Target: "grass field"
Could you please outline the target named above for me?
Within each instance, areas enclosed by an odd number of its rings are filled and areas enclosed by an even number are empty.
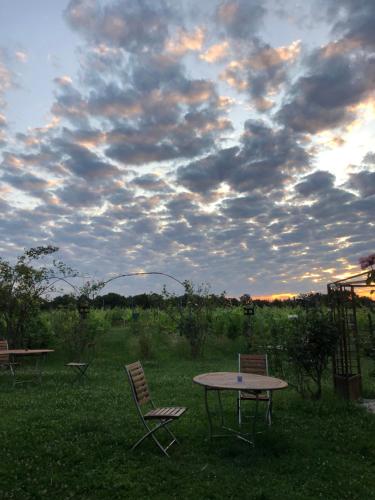
[[[236,369],[236,353],[242,348],[240,340],[234,341],[216,339],[206,347],[204,358],[190,361],[187,347],[179,340],[166,339],[158,335],[153,340],[151,358],[143,363],[154,399],[161,405],[185,405],[190,409],[173,427],[182,444],[171,449],[171,458],[163,457],[152,441],[148,440],[134,452],[130,452],[130,446],[143,432],[134,407],[122,364],[139,359],[138,339],[117,328],[102,336],[98,343],[96,360],[89,369],[90,379],[83,385],[71,386],[72,373],[64,366],[65,358],[58,351],[47,360],[42,386],[27,384],[13,389],[8,373],[0,376],[1,404],[0,435],[1,450],[0,499],[132,499],[136,498],[155,499],[305,499],[375,499],[375,417],[356,405],[338,399],[332,394],[331,381],[327,380],[323,400],[316,402],[303,400],[291,388],[274,394],[274,425],[257,436],[255,449],[236,439],[224,439],[210,443],[207,439],[207,422],[204,409],[202,388],[191,383],[193,376],[200,373]],[[235,418],[235,394],[226,393],[223,398],[228,420]],[[375,380],[365,377],[365,395],[375,397]]]

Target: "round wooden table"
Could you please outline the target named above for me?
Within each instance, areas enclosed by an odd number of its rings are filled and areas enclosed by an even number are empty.
[[[218,392],[219,404],[221,419],[221,428],[236,435],[236,437],[254,445],[255,439],[255,429],[257,416],[258,402],[258,396],[265,391],[272,391],[284,389],[288,387],[287,381],[272,377],[254,374],[235,372],[212,372],[198,375],[193,378],[193,382],[204,387],[205,391],[205,404],[209,426],[209,436],[211,440],[214,437],[225,437],[227,434],[214,435],[212,431],[212,421],[211,414],[208,403],[208,392],[215,390]],[[224,419],[220,394],[224,390],[228,390],[245,392],[247,391],[256,395],[256,407],[251,435],[251,439],[248,439],[249,433],[242,432],[237,429],[232,429],[224,425]]]

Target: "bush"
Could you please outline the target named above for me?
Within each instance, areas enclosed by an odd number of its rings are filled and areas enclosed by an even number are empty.
[[[114,307],[116,308],[110,309],[105,311],[105,317],[107,321],[112,325],[110,326],[124,326],[128,315],[126,310],[118,307]]]
[[[336,325],[332,322],[328,313],[320,309],[311,309],[311,310],[300,312],[287,343],[287,350],[296,380],[297,389],[304,398],[308,395],[313,399],[320,399],[322,392],[322,379],[323,373],[327,366],[330,357],[334,352],[339,337],[339,333]]]
[[[51,318],[52,328],[57,340],[64,349],[73,357],[78,360],[82,359],[89,344],[93,342],[98,335],[103,333],[109,329],[109,324],[100,310],[90,310],[86,318],[82,318],[76,309],[60,309],[51,313]]]
[[[30,319],[27,325],[26,330],[24,336],[24,347],[29,348],[46,348],[51,346],[51,342],[53,342],[53,332],[51,324],[49,315],[43,313],[41,314],[37,314]]]

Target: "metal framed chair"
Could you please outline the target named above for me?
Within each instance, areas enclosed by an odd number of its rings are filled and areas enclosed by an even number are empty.
[[[248,373],[268,376],[268,361],[267,354],[259,354],[255,355],[251,354],[242,354],[238,353],[238,371],[244,373]],[[242,414],[241,401],[254,401],[256,405],[255,415],[257,412],[257,407],[259,402],[265,402],[267,405],[265,417],[268,424],[270,426],[272,422],[272,391],[265,391],[259,394],[248,392],[238,391],[237,403],[238,422],[241,426],[243,417],[246,418]]]
[[[176,437],[168,427],[170,423],[176,420],[186,412],[187,407],[156,407],[152,401],[142,365],[139,360],[133,363],[125,366],[125,368],[131,388],[133,399],[136,406],[139,417],[147,432],[132,446],[131,450],[133,450],[141,444],[146,438],[151,437],[155,443],[165,456],[169,456],[167,450],[175,443],[179,443]],[[172,439],[167,446],[163,446],[154,434],[160,429],[164,429]],[[151,408],[146,414],[141,411],[144,406],[150,406]],[[152,427],[149,424],[150,421],[157,421],[156,425]]]
[[[93,360],[95,356],[95,347],[96,347],[95,343],[88,343],[87,346],[86,353],[84,361],[80,360],[67,363],[65,366],[72,368],[76,372],[76,377],[72,381],[72,385],[76,382],[84,381],[87,377],[86,372]]]
[[[11,373],[11,374],[15,378],[14,367],[20,364],[18,363],[13,362],[9,354],[5,354],[0,354],[0,367],[5,369],[9,369]],[[1,340],[0,341],[0,350],[6,351],[9,349],[8,342],[7,340],[3,339]]]

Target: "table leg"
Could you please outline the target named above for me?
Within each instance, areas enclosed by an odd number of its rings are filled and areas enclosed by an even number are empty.
[[[211,416],[208,403],[208,393],[209,391],[207,387],[205,387],[205,406],[208,420],[209,430],[209,438],[211,441],[212,437],[212,423]]]
[[[42,373],[41,362],[45,362],[46,354],[41,354],[43,355],[36,355],[35,357],[35,361],[34,368],[33,370],[31,366],[31,372],[28,379],[24,380],[17,379],[17,378],[14,373],[14,379],[13,386],[20,384],[33,382],[41,384],[42,380]]]
[[[40,357],[38,356],[36,356],[35,365],[35,378],[40,384],[42,380],[42,371],[40,365]],[[44,356],[43,357],[44,359]]]
[[[221,396],[221,391],[219,390],[217,391],[218,395],[218,399],[220,412],[221,424],[222,428],[224,425],[224,415],[222,403]]]
[[[256,424],[258,413],[259,395],[259,394],[260,393],[256,392],[256,397],[255,412],[253,417],[252,434],[252,440],[255,445]]]

